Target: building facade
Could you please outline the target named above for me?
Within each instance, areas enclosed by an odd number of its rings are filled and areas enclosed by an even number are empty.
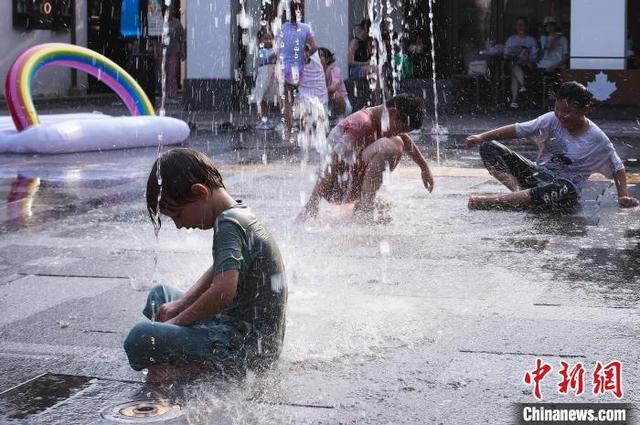
[[[436,70],[438,80],[450,80],[467,73],[468,62],[490,43],[499,46],[511,34],[514,20],[520,15],[529,18],[531,35],[539,37],[544,17],[553,15],[570,44],[570,59],[565,76],[589,84],[603,102],[618,104],[640,104],[640,99],[635,95],[640,63],[635,52],[640,45],[640,2],[629,0],[450,0],[433,2]],[[182,76],[185,106],[192,109],[233,109],[247,102],[255,69],[256,34],[259,27],[267,22],[265,7],[272,16],[276,0],[173,0],[180,5],[187,36],[187,55]],[[85,46],[104,54],[126,69],[132,62],[132,44],[145,51],[144,44],[150,39],[147,15],[150,0],[137,0],[143,29],[137,42],[124,38],[119,32],[123,0],[8,0],[0,3],[3,36],[0,40],[0,78],[4,78],[13,59],[28,47],[45,42],[65,42]],[[414,79],[431,79],[431,46],[428,14],[429,1],[330,0],[314,1],[306,0],[303,19],[313,27],[318,44],[333,50],[338,65],[347,76],[347,49],[356,24],[369,15],[369,2],[391,6],[382,13],[390,18],[394,31],[401,35],[404,47],[419,40],[424,46],[422,53],[414,58]],[[104,86],[92,79],[70,69],[43,69],[33,83],[34,96],[65,96],[71,93],[88,93],[104,91]],[[54,6],[55,19],[28,18],[27,4],[37,4],[40,12],[48,10],[44,3]],[[145,68],[136,77],[145,78]]]
[[[65,3],[64,11],[53,7],[53,2],[39,1],[31,2],[16,0],[8,0],[0,2],[0,26],[2,33],[0,39],[0,78],[3,82],[14,59],[27,49],[35,45],[54,42],[69,43],[87,46],[87,27],[85,22],[87,15],[87,3],[83,1]],[[32,82],[32,90],[35,96],[66,96],[75,87],[87,86],[87,76],[61,68],[53,68],[40,71],[37,78]],[[35,3],[37,15],[28,15],[27,3]],[[56,2],[57,5],[66,2]],[[2,89],[4,93],[4,84],[2,84]]]

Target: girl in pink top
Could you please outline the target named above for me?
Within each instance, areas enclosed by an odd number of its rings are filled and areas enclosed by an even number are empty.
[[[351,114],[352,109],[340,69],[335,64],[334,54],[328,49],[323,47],[318,49],[324,68],[329,99],[329,109],[332,116],[342,117]]]
[[[432,192],[434,181],[427,162],[417,146],[406,133],[421,127],[423,118],[423,104],[421,99],[412,95],[402,94],[389,99],[386,104],[363,109],[348,116],[331,131],[327,139],[329,149],[321,167],[318,179],[306,205],[297,220],[303,221],[318,214],[319,202],[323,198],[332,203],[348,203],[355,202],[354,213],[367,218],[373,210],[375,196],[382,183],[383,175],[387,167],[391,170],[395,169],[404,151],[420,167],[423,184],[428,191]]]

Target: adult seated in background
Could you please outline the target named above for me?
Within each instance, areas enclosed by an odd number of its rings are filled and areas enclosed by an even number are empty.
[[[544,18],[543,24],[545,35],[540,36],[540,44],[542,51],[542,58],[538,61],[537,66],[543,73],[543,75],[551,79],[551,88],[553,94],[558,89],[561,83],[561,73],[566,67],[569,56],[569,47],[567,38],[560,32],[557,24],[555,18],[549,16]]]
[[[527,89],[525,77],[531,74],[531,71],[535,70],[538,51],[537,42],[532,36],[528,35],[528,20],[524,17],[518,17],[515,22],[515,34],[511,36],[506,40],[505,47],[505,59],[509,61],[511,74],[511,88],[512,94],[510,106],[513,110],[519,108],[518,99],[519,93],[525,92]]]
[[[370,71],[370,62],[373,52],[373,40],[369,34],[371,23],[369,19],[364,19],[356,26],[355,33],[355,38],[350,41],[348,48],[348,57],[349,75],[351,79],[365,79]]]

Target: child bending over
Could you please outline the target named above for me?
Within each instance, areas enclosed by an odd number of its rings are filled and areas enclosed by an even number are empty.
[[[385,105],[366,108],[352,114],[339,123],[329,134],[327,141],[330,150],[327,154],[327,159],[321,167],[320,175],[304,209],[298,218],[301,222],[318,214],[319,201],[323,198],[332,203],[347,203],[356,202],[354,214],[367,214],[372,211],[376,193],[381,186],[385,169],[394,170],[404,151],[421,169],[422,182],[430,193],[433,189],[434,181],[427,162],[417,146],[406,133],[422,126],[423,110],[422,100],[412,95],[402,94],[389,99]]]

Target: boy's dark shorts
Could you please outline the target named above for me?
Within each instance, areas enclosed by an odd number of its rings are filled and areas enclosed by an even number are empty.
[[[485,166],[489,171],[494,170],[516,177],[522,189],[528,189],[535,209],[569,211],[575,209],[578,203],[578,192],[573,183],[567,179],[555,175],[546,170],[542,170],[533,162],[495,141],[481,143],[479,152]]]

